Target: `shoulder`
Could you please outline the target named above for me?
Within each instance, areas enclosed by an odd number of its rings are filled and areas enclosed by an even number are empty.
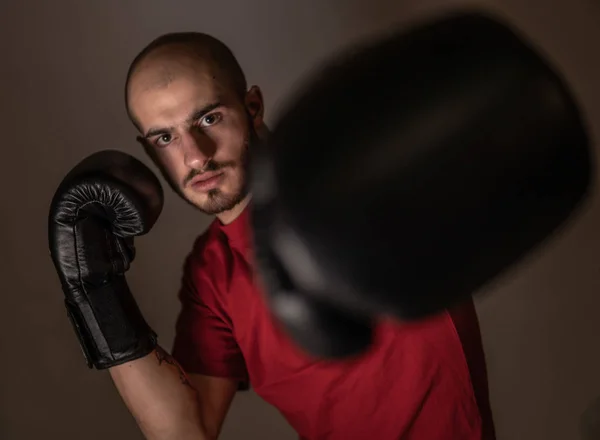
[[[227,253],[227,243],[217,225],[217,220],[213,220],[206,230],[196,237],[186,258],[187,264],[190,264],[197,268],[201,268],[215,263],[215,259],[221,254]]]
[[[223,320],[226,315],[226,297],[228,282],[231,276],[230,263],[231,259],[229,246],[226,238],[214,221],[203,233],[197,236],[185,260],[183,275],[179,297],[185,308],[201,308],[204,314],[208,313],[212,316],[220,316]]]
[[[228,277],[231,254],[227,239],[219,228],[215,219],[204,232],[196,237],[189,252],[185,260],[185,275],[190,280],[198,287],[203,286],[207,288],[209,284],[213,290],[219,290],[218,288],[222,283],[222,281]]]

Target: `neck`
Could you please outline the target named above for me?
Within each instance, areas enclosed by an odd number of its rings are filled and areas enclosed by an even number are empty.
[[[216,215],[220,222],[225,225],[229,224],[235,220],[244,210],[250,201],[252,196],[249,193],[243,200],[230,210],[221,213]]]

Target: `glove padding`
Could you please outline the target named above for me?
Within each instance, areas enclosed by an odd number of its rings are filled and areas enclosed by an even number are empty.
[[[145,356],[153,350],[157,342],[157,336],[144,319],[124,277],[135,255],[133,237],[147,233],[159,217],[163,204],[163,191],[158,179],[143,163],[124,153],[108,149],[89,156],[72,169],[60,184],[52,200],[49,215],[49,239],[50,253],[59,277],[65,297],[65,305],[89,367],[104,369]]]

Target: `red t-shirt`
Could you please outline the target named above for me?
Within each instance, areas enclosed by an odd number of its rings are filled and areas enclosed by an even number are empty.
[[[273,320],[254,279],[248,213],[247,209],[233,222],[224,226],[216,219],[204,234],[199,237],[186,261],[180,298],[182,307],[177,323],[173,355],[187,372],[234,379],[240,382],[241,388],[250,383],[256,393],[279,410],[302,439],[319,440],[478,440],[495,438],[489,404],[485,363],[476,313],[472,302],[421,322],[407,324],[386,321],[378,324],[374,343],[367,352],[352,360],[330,361],[313,359],[294,345]]]

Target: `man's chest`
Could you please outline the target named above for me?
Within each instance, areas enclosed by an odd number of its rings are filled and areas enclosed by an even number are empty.
[[[293,343],[272,314],[268,306],[268,300],[260,282],[247,263],[244,267],[239,267],[239,272],[232,277],[227,295],[229,313],[231,318],[234,336],[244,356],[249,374],[254,387],[264,385],[273,380],[280,381],[315,362],[306,355]]]

